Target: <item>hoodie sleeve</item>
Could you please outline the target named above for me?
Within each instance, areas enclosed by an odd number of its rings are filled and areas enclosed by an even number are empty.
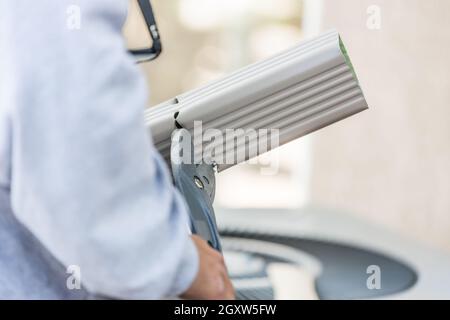
[[[153,145],[144,123],[143,113],[147,99],[146,85],[143,76],[128,53],[121,33],[127,10],[128,0],[39,0],[0,0],[3,31],[2,47],[4,62],[9,67],[6,103],[12,124],[11,195],[14,214],[65,266],[74,265],[80,268],[81,282],[90,292],[115,298],[132,299],[148,299],[175,296],[187,289],[194,279],[198,269],[198,254],[189,236],[187,210],[182,198],[173,187],[168,170]]]

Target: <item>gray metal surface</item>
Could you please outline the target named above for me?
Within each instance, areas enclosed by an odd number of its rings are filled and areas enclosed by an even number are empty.
[[[377,298],[405,291],[413,286],[417,280],[417,275],[411,267],[392,257],[366,249],[330,242],[271,234],[244,232],[235,232],[230,230],[223,232],[223,236],[239,237],[245,239],[252,239],[284,245],[312,255],[320,261],[322,268],[321,272],[316,279],[316,290],[320,299],[356,299]],[[366,269],[373,264],[381,269],[381,289],[369,289],[367,285],[368,274]],[[266,259],[267,263],[274,259],[268,252]]]
[[[264,256],[248,252],[232,250],[228,250],[225,246],[224,252],[229,274],[234,286],[236,294],[236,298],[239,300],[270,300],[274,299],[274,290],[267,271],[268,264]]]
[[[182,159],[183,155],[183,150],[181,146],[186,137],[188,131],[184,129],[178,129],[173,132],[171,152],[171,166],[175,185],[183,196],[189,208],[192,233],[199,235],[218,251],[222,251],[214,210],[212,204],[214,200],[215,190],[215,177],[214,166],[205,163],[199,164],[195,164],[193,153],[186,159]]]

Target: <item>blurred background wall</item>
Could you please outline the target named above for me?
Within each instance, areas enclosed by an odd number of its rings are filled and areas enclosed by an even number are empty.
[[[218,180],[217,205],[233,207],[297,207],[310,203],[320,206],[342,209],[356,216],[450,251],[450,103],[450,18],[450,1],[445,0],[154,0],[152,2],[161,32],[164,49],[163,55],[155,61],[141,66],[148,78],[151,95],[150,106],[206,83],[238,68],[267,57],[289,47],[305,38],[333,27],[340,31],[354,64],[371,109],[363,113],[276,150],[280,169],[276,176],[262,176],[257,166],[241,165],[220,174]],[[147,40],[141,20],[130,18],[124,31],[131,47],[143,46]],[[131,0],[130,17],[138,17],[135,0]]]
[[[354,214],[371,220],[408,235],[450,250],[450,29],[450,1],[444,0],[339,0],[323,0],[322,30],[334,27],[340,31],[349,51],[371,109],[357,116],[314,134],[312,145],[312,173],[310,195],[313,202],[328,206],[346,209]],[[377,26],[377,15],[380,20]]]

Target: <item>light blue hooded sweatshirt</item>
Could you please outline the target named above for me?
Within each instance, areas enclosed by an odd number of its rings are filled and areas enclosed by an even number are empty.
[[[173,297],[186,290],[194,279],[198,269],[198,254],[189,236],[186,205],[172,185],[168,170],[154,147],[144,124],[143,114],[147,99],[146,83],[142,74],[127,51],[121,32],[127,12],[128,0],[0,0],[0,298],[47,299],[105,297],[124,299],[140,299]],[[73,15],[79,11],[79,28],[73,25]],[[76,285],[81,279],[81,289]]]

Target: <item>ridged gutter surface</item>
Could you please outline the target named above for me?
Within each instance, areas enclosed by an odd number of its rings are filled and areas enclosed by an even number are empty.
[[[350,62],[343,50],[343,45],[337,32],[332,30],[316,38],[304,42],[284,52],[264,61],[251,65],[203,87],[186,93],[146,111],[145,119],[153,138],[155,145],[165,158],[169,160],[171,132],[175,129],[174,117],[177,113],[177,122],[185,128],[192,130],[195,120],[202,121],[203,130],[210,128],[218,129],[224,132],[227,129],[278,129],[280,133],[280,145],[287,143],[300,137],[364,110],[368,107]],[[236,150],[253,150],[250,154],[259,154],[257,138],[249,136],[232,147]],[[216,143],[223,143],[223,151],[224,155],[231,150],[226,148],[225,134],[222,142],[205,142],[203,147],[214,148]],[[233,164],[221,165],[219,160],[219,171],[229,167]],[[221,153],[213,156],[220,159]],[[268,149],[272,149],[269,142]]]

